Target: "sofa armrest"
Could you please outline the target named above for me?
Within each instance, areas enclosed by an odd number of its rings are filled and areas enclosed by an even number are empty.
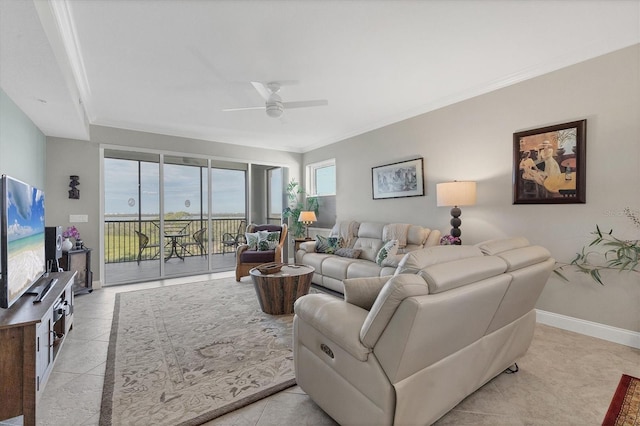
[[[237,259],[239,259],[241,254],[245,251],[249,249],[249,248],[248,244],[240,244],[236,249],[236,255]]]
[[[347,303],[333,296],[325,294],[310,294],[297,299],[294,305],[294,311],[299,320],[304,321],[354,357],[360,361],[366,361],[371,350],[360,343],[359,334],[368,312],[360,307]]]
[[[315,251],[315,241],[305,241],[299,245],[299,250],[301,249],[307,252],[308,253],[314,253]]]
[[[431,230],[425,242],[424,247],[427,247],[438,246],[440,242],[441,236],[441,231],[437,230]]]

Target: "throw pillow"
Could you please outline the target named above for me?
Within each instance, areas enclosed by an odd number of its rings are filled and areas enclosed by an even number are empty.
[[[255,233],[245,233],[246,242],[249,247],[249,250],[258,250],[259,234],[258,232]]]
[[[278,246],[280,238],[280,232],[278,231],[273,232],[265,231],[258,231],[258,238],[257,251],[263,251],[274,250]]]
[[[327,237],[319,236],[321,235],[316,235],[316,239],[315,250],[318,253],[326,253],[329,248],[329,243],[328,245]]]
[[[361,253],[361,249],[341,248],[343,247],[339,248],[335,251],[335,255],[342,257],[353,258],[358,258]]]
[[[337,249],[343,247],[342,240],[341,238],[335,237],[327,237],[327,242],[329,246],[330,252],[327,253],[335,253]]]
[[[376,263],[381,266],[384,260],[388,257],[393,256],[397,253],[398,247],[398,240],[393,239],[387,242],[378,252],[376,256]]]

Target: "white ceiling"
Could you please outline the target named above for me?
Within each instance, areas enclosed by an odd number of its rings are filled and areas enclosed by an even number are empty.
[[[88,124],[108,126],[236,144],[303,152],[640,42],[640,0],[587,0],[363,1],[316,1],[96,0],[0,0],[0,86],[46,135],[88,140]],[[222,113],[222,109],[264,104],[250,81],[297,80],[297,85],[283,87],[280,93],[284,101],[327,99],[329,106],[284,111],[283,119],[268,118],[263,110]]]

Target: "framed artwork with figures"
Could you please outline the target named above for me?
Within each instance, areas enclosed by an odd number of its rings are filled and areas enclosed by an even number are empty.
[[[513,174],[513,204],[557,204],[586,203],[586,120],[580,120],[571,122],[518,132],[513,134],[513,151],[514,155]]]

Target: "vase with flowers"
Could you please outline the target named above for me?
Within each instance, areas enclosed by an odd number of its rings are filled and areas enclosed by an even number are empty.
[[[444,235],[440,240],[440,245],[461,245],[461,238],[450,235]]]
[[[75,241],[76,248],[81,248],[83,243],[80,238],[80,234],[75,226],[69,226],[64,232],[63,230],[62,237],[65,239],[62,243],[62,251],[70,251],[74,246],[70,239],[72,237]]]

